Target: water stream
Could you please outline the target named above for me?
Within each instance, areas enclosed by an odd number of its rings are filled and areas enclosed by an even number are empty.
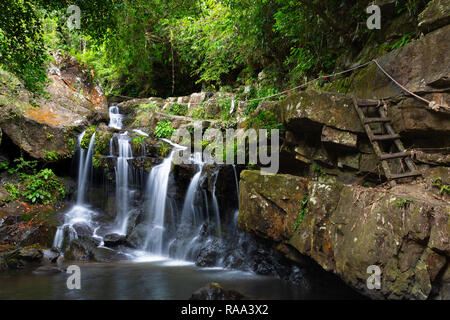
[[[189,166],[194,169],[186,190],[180,195],[180,186],[175,183],[173,159],[175,153],[184,147],[165,139],[172,147],[169,155],[152,166],[149,174],[130,165],[133,157],[130,135],[122,130],[123,117],[116,106],[110,106],[110,128],[118,131],[111,137],[109,158],[115,163],[114,197],[113,221],[103,218],[103,210],[94,204],[102,203],[102,199],[90,203],[92,173],[94,169],[92,163],[95,139],[95,132],[91,137],[87,151],[81,147],[85,131],[78,138],[77,154],[78,164],[78,186],[75,204],[64,215],[64,221],[57,231],[53,246],[65,249],[82,232],[84,237],[96,239],[98,246],[103,246],[107,233],[125,236],[128,244],[113,249],[128,256],[128,261],[114,262],[104,265],[85,265],[88,275],[100,277],[105,286],[92,286],[80,296],[63,291],[50,294],[49,298],[59,295],[70,298],[112,298],[116,299],[141,298],[187,298],[191,292],[211,280],[232,284],[234,289],[242,288],[243,292],[251,295],[256,293],[267,292],[267,298],[299,298],[312,288],[295,291],[292,286],[274,278],[257,276],[253,271],[264,274],[283,273],[288,277],[299,272],[297,267],[283,267],[276,261],[278,253],[257,243],[250,235],[240,231],[237,226],[239,189],[237,167],[228,167],[229,191],[226,208],[221,207],[217,192],[217,186],[220,171],[226,167],[210,167],[203,161],[201,153],[192,153]],[[111,288],[110,297],[101,295],[105,289],[115,285],[125,289],[119,292],[116,288]],[[42,287],[50,285],[50,278],[45,278]],[[136,129],[133,134],[148,135],[143,131]],[[200,269],[193,264],[215,268]],[[142,273],[143,283],[135,283]],[[189,283],[184,283],[186,278],[193,278]],[[148,157],[144,148],[142,158]],[[229,271],[236,268],[243,271]],[[268,267],[272,262],[275,267]],[[271,290],[269,286],[279,289]],[[327,295],[322,291],[322,297]]]

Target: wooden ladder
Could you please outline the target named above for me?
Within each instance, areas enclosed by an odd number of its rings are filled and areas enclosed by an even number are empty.
[[[386,177],[392,186],[396,185],[395,179],[396,180],[404,178],[416,177],[422,175],[418,172],[414,163],[411,158],[411,153],[406,151],[400,139],[400,136],[393,129],[391,125],[391,120],[387,115],[380,101],[374,100],[358,100],[353,96],[353,104],[368,137],[376,154],[380,160],[384,172]],[[393,159],[399,159],[405,163],[409,171],[393,173],[389,165],[388,161]],[[383,152],[382,145],[379,143],[383,141],[391,142],[399,152]],[[363,110],[370,107],[374,107],[378,110],[379,116],[375,117],[367,117]],[[381,124],[382,130],[379,134],[375,134],[370,124]]]

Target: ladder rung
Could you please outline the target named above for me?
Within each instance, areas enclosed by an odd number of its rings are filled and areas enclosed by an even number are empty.
[[[392,120],[388,118],[380,117],[382,118],[365,118],[364,120],[364,124],[377,123],[385,122],[389,122]]]
[[[381,141],[392,140],[399,139],[400,137],[400,135],[396,134],[392,134],[394,135],[375,135],[372,140],[375,141]]]
[[[399,179],[403,178],[412,177],[420,176],[421,174],[417,172],[413,171],[414,172],[409,172],[398,174],[391,174],[391,179]]]
[[[378,100],[362,99],[363,100],[358,100],[358,106],[363,107],[367,107],[376,106],[380,105],[380,102]]]
[[[401,152],[397,153],[383,154],[380,158],[381,160],[385,160],[401,158],[407,157],[411,155],[411,153],[409,152]]]

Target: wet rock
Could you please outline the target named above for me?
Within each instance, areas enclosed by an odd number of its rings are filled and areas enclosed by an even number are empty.
[[[95,248],[99,245],[99,241],[93,238],[86,238],[84,239],[75,239],[70,243],[69,247],[65,250],[64,257],[66,260],[79,261],[90,261],[92,258],[92,253]]]
[[[93,230],[90,226],[85,223],[79,222],[81,223],[76,223],[72,226],[73,228],[76,232],[78,237],[81,238],[88,238],[92,236],[93,234]]]
[[[43,257],[43,252],[40,250],[32,248],[24,248],[19,251],[17,258],[28,262],[40,262]]]
[[[42,266],[33,271],[33,274],[42,275],[47,275],[56,274],[64,272],[64,270],[58,267],[50,266]]]
[[[418,19],[419,22],[418,25],[421,30],[426,33],[430,32],[444,26],[448,25],[450,22],[450,0],[431,0],[427,5],[424,11],[419,14]]]
[[[103,239],[104,243],[105,246],[110,247],[116,247],[120,245],[124,245],[127,243],[125,235],[120,235],[115,233],[113,234],[109,234],[105,235]]]
[[[71,242],[69,248],[65,250],[64,259],[71,261],[85,261],[108,262],[113,261],[126,260],[126,256],[117,252],[117,251],[108,248],[102,247],[97,247],[100,243],[98,239],[92,238],[87,238],[83,239],[76,239]]]
[[[195,262],[197,266],[204,267],[209,267],[216,266],[225,249],[217,239],[206,242],[205,247],[201,248],[198,254]]]
[[[56,263],[57,261],[57,260],[61,254],[60,250],[57,248],[52,248],[43,251],[43,256],[44,258],[52,263]]]
[[[243,300],[249,299],[237,291],[231,290],[225,290],[219,283],[212,282],[194,292],[190,298],[190,300]]]
[[[92,250],[91,254],[91,258],[93,261],[100,262],[109,262],[127,260],[127,256],[116,251],[108,248],[102,247],[97,247]]]
[[[137,225],[136,226],[127,237],[127,245],[132,248],[140,248],[144,243],[149,226],[145,223],[141,223]]]

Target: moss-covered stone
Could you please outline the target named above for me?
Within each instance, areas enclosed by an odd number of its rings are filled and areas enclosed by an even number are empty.
[[[388,191],[334,183],[308,182],[302,178],[283,175],[263,176],[257,171],[243,171],[241,178],[239,227],[273,241],[288,244],[299,252],[312,258],[324,269],[336,273],[347,283],[361,292],[373,298],[382,299],[425,299],[430,297],[434,287],[439,288],[450,253],[450,245],[448,236],[450,208],[446,203],[426,194],[417,186],[409,187],[407,197],[411,199],[401,206],[396,205],[405,198],[404,187],[400,186]],[[286,195],[294,190],[301,190],[301,193],[310,195],[306,213],[295,231],[284,228],[286,219],[295,219],[295,215],[283,214],[285,208],[298,205],[297,192],[294,196]],[[381,268],[381,290],[368,290],[366,283],[368,276],[367,267],[375,265]],[[288,187],[282,190],[278,189],[284,184]]]
[[[427,5],[424,11],[419,14],[418,19],[419,23],[418,24],[419,28],[424,32],[430,32],[438,28],[448,25],[450,22],[450,0],[431,0]]]

